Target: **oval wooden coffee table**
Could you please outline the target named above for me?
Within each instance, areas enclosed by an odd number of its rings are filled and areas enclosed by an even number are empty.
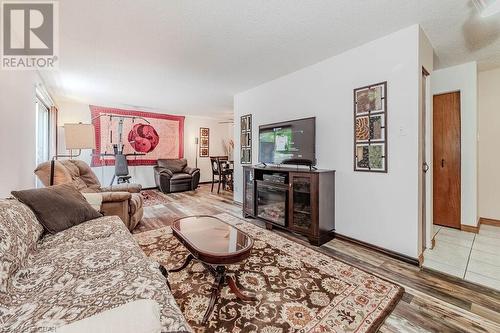
[[[219,297],[222,287],[227,283],[230,289],[240,300],[247,301],[253,301],[257,298],[253,295],[246,295],[242,293],[231,276],[226,275],[226,265],[236,264],[246,259],[250,255],[253,245],[253,240],[250,236],[229,224],[213,216],[201,215],[181,218],[174,221],[171,228],[175,237],[187,248],[190,253],[183,264],[178,268],[170,270],[168,272],[177,272],[187,267],[193,259],[198,260],[214,275],[215,279],[212,289],[210,301],[202,322],[204,324],[207,322]]]

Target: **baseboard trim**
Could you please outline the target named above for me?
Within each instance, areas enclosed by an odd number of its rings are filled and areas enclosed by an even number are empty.
[[[362,246],[366,248],[386,255],[392,258],[397,259],[415,266],[419,266],[419,259],[408,256],[394,251],[390,250],[368,243],[346,236],[336,233],[335,234],[335,238]]]
[[[476,233],[476,234],[479,233],[479,226],[473,226],[461,224],[460,230],[467,232]]]
[[[482,225],[487,225],[500,227],[500,220],[486,218],[482,218],[482,216],[479,220],[479,224]]]

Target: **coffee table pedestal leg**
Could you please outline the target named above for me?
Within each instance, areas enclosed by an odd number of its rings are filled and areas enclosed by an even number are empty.
[[[163,276],[165,277],[167,285],[170,291],[171,291],[171,287],[170,284],[168,280],[168,272],[166,268],[162,265],[160,263],[159,269]]]
[[[172,269],[167,272],[178,272],[182,270],[188,266],[190,262],[194,259],[194,256],[191,254],[189,254],[185,261],[180,267],[173,269]]]
[[[225,267],[219,266],[214,269],[212,266],[210,270],[214,275],[215,277],[214,285],[213,283],[211,296],[208,307],[202,320],[202,324],[206,324],[214,308],[222,288],[225,281]]]
[[[210,300],[209,305],[206,311],[203,319],[201,324],[206,324],[216,304],[222,288],[225,283],[227,283],[231,291],[236,295],[238,299],[245,301],[253,301],[257,300],[256,295],[248,295],[243,294],[236,284],[234,280],[231,276],[226,276],[226,267],[222,266],[213,267],[205,264],[209,271],[214,275],[215,279],[214,283],[212,287],[212,291]]]
[[[257,297],[253,294],[247,293],[248,295],[243,294],[241,290],[237,287],[235,280],[230,276],[226,276],[226,280],[231,291],[236,295],[238,299],[245,301],[256,301]]]

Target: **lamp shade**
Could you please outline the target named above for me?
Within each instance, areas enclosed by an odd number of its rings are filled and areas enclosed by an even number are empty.
[[[472,0],[479,11],[482,17],[486,17],[494,15],[500,13],[500,0]]]
[[[80,124],[64,124],[64,128],[65,140],[66,149],[96,149],[95,138],[95,132],[93,124]]]

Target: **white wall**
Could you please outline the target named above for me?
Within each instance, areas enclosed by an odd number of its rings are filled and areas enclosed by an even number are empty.
[[[194,138],[199,136],[199,131],[200,127],[205,127],[210,128],[210,133],[209,152],[211,156],[225,156],[226,154],[223,147],[223,140],[227,141],[233,138],[233,124],[220,124],[218,120],[210,118],[187,116],[185,122],[185,127],[184,148],[185,156],[188,160],[188,164],[194,166],[197,151]],[[198,166],[201,171],[201,182],[212,181],[212,175],[210,161],[208,157],[204,158],[200,158],[198,154]]]
[[[419,175],[418,154],[419,94],[419,26],[415,25],[328,59],[235,96],[235,146],[239,148],[240,115],[253,113],[253,162],[258,163],[258,125],[310,116],[316,116],[316,151],[319,168],[336,169],[336,231],[341,234],[416,258],[418,254]],[[388,81],[388,174],[353,172],[353,89],[382,81]],[[238,162],[235,168],[235,200],[242,201],[242,169]],[[235,150],[235,161],[239,162],[239,149]]]
[[[479,185],[479,216],[485,218],[500,220],[500,177],[498,172],[500,163],[500,155],[499,153],[500,141],[499,131],[500,127],[500,68],[479,73],[478,78],[479,125]]]
[[[35,177],[33,172],[36,166],[36,120],[35,97],[35,85],[38,81],[38,77],[36,73],[32,71],[10,71],[0,70],[0,116],[2,127],[0,134],[0,141],[2,144],[0,150],[0,198],[10,195],[10,191],[19,189],[32,188],[35,186]]]
[[[476,226],[478,221],[477,206],[477,108],[477,66],[476,61],[464,64],[434,71],[431,77],[431,89],[433,95],[456,91],[460,91],[461,95],[461,182],[462,186],[461,193],[461,224],[473,226]]]
[[[218,120],[212,118],[191,116],[186,116],[185,120],[184,135],[184,156],[188,161],[189,166],[195,166],[196,149],[194,138],[199,136],[199,127],[210,127],[210,155],[225,155],[223,149],[222,140],[228,140],[233,138],[228,135],[232,134],[228,128],[232,128],[232,124],[220,124]],[[90,123],[91,118],[88,104],[77,103],[65,100],[58,100],[59,116],[58,121],[60,127],[67,123],[78,123],[76,122]],[[146,188],[155,186],[152,166],[137,166],[128,168],[132,177],[132,181],[142,184]],[[114,167],[111,166],[107,167],[97,167],[93,169],[103,185],[109,185],[114,172]],[[211,181],[211,170],[209,158],[202,158],[198,157],[198,164],[201,174],[201,181]],[[64,137],[63,128],[59,129],[59,153],[66,153],[64,142]],[[90,164],[91,151],[87,150],[82,152],[81,159]]]

